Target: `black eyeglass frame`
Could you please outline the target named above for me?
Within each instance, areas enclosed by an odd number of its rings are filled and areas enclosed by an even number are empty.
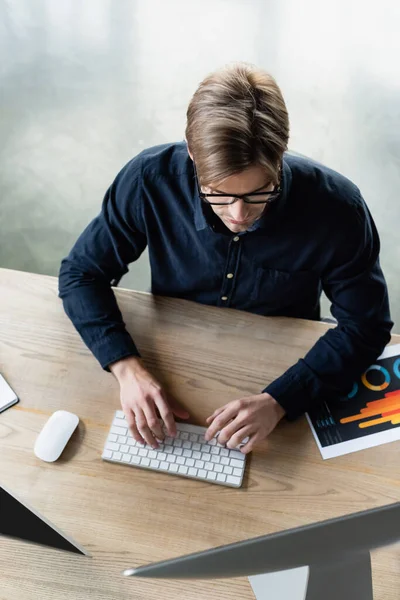
[[[271,204],[277,200],[282,190],[281,185],[281,179],[274,188],[274,189],[268,192],[255,192],[248,195],[226,194],[204,194],[201,190],[195,164],[193,162],[196,184],[200,198],[207,204],[218,206],[226,206],[234,204],[237,200],[242,199],[245,203],[252,204]],[[228,202],[213,202],[208,199],[209,197],[216,198],[232,198],[232,200]],[[264,196],[266,195],[270,196],[267,200],[257,201],[251,200],[248,196]],[[281,167],[280,172],[281,174]]]

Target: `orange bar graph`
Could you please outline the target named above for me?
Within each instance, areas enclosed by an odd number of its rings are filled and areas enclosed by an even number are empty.
[[[384,398],[366,403],[366,407],[361,409],[360,413],[346,417],[340,420],[340,423],[344,424],[359,421],[364,421],[357,425],[361,428],[366,428],[381,424],[386,422],[390,422],[394,425],[400,424],[400,390],[392,392],[388,392]],[[380,418],[366,420],[367,418],[377,416]]]

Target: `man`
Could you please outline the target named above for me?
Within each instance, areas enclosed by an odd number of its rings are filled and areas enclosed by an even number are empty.
[[[155,447],[163,436],[158,414],[172,437],[176,432],[174,417],[189,418],[183,409],[169,403],[161,386],[141,362],[139,352],[125,327],[111,288],[127,271],[127,267],[148,247],[152,274],[152,292],[221,307],[231,307],[263,315],[279,315],[318,320],[320,316],[320,296],[322,288],[330,300],[337,327],[326,332],[305,357],[257,395],[233,400],[208,418],[208,440],[220,430],[219,441],[232,448],[249,438],[241,450],[246,453],[271,432],[285,413],[292,420],[325,399],[349,392],[355,379],[375,360],[390,339],[391,322],[385,281],[379,263],[379,236],[358,188],[343,176],[311,160],[287,155],[289,124],[285,103],[274,79],[264,71],[248,65],[239,64],[211,74],[198,86],[187,111],[186,142],[169,144],[145,150],[124,167],[106,193],[100,213],[85,230],[60,268],[60,293],[67,314],[103,368],[113,372],[120,384],[122,406],[135,439]]]

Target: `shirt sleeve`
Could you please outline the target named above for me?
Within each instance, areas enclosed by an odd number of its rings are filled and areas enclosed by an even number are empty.
[[[130,355],[140,356],[138,349],[126,329],[112,289],[128,270],[128,265],[138,259],[147,245],[141,214],[141,158],[135,158],[123,168],[105,194],[100,214],[90,223],[78,239],[67,258],[62,261],[59,276],[59,295],[62,300],[66,312],[85,343],[105,370],[109,370],[108,365]]]
[[[303,358],[263,390],[275,398],[285,410],[289,419],[295,418],[326,400],[349,393],[355,380],[375,361],[390,340],[390,332],[393,325],[390,315],[387,287],[379,262],[380,241],[374,222],[357,188],[352,204],[347,206],[332,243],[332,247],[325,270],[322,274],[322,287],[332,305],[331,312],[338,322],[337,327],[326,332]]]

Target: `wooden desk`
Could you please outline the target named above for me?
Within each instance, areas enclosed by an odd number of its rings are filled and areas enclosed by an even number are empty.
[[[237,490],[102,462],[101,453],[114,412],[119,406],[118,385],[112,376],[104,372],[86,349],[64,313],[54,278],[0,269],[0,370],[20,396],[20,404],[0,415],[0,481],[88,550],[91,559],[0,537],[0,600],[72,600],[247,599],[253,598],[248,579],[183,582],[155,582],[122,578],[121,571],[125,568],[204,549],[400,500],[400,443],[394,443],[323,462],[304,418],[294,424],[284,423],[251,455],[243,488]],[[126,323],[150,367],[191,413],[193,422],[204,424],[204,419],[219,405],[244,394],[256,393],[305,353],[329,326],[302,320],[260,317],[227,309],[211,308],[179,300],[155,298],[150,295],[121,289],[116,292]],[[52,464],[43,463],[32,454],[35,438],[52,412],[63,408],[78,414],[82,422],[60,460]],[[398,600],[400,551],[399,545],[373,554],[374,581],[376,600]]]

